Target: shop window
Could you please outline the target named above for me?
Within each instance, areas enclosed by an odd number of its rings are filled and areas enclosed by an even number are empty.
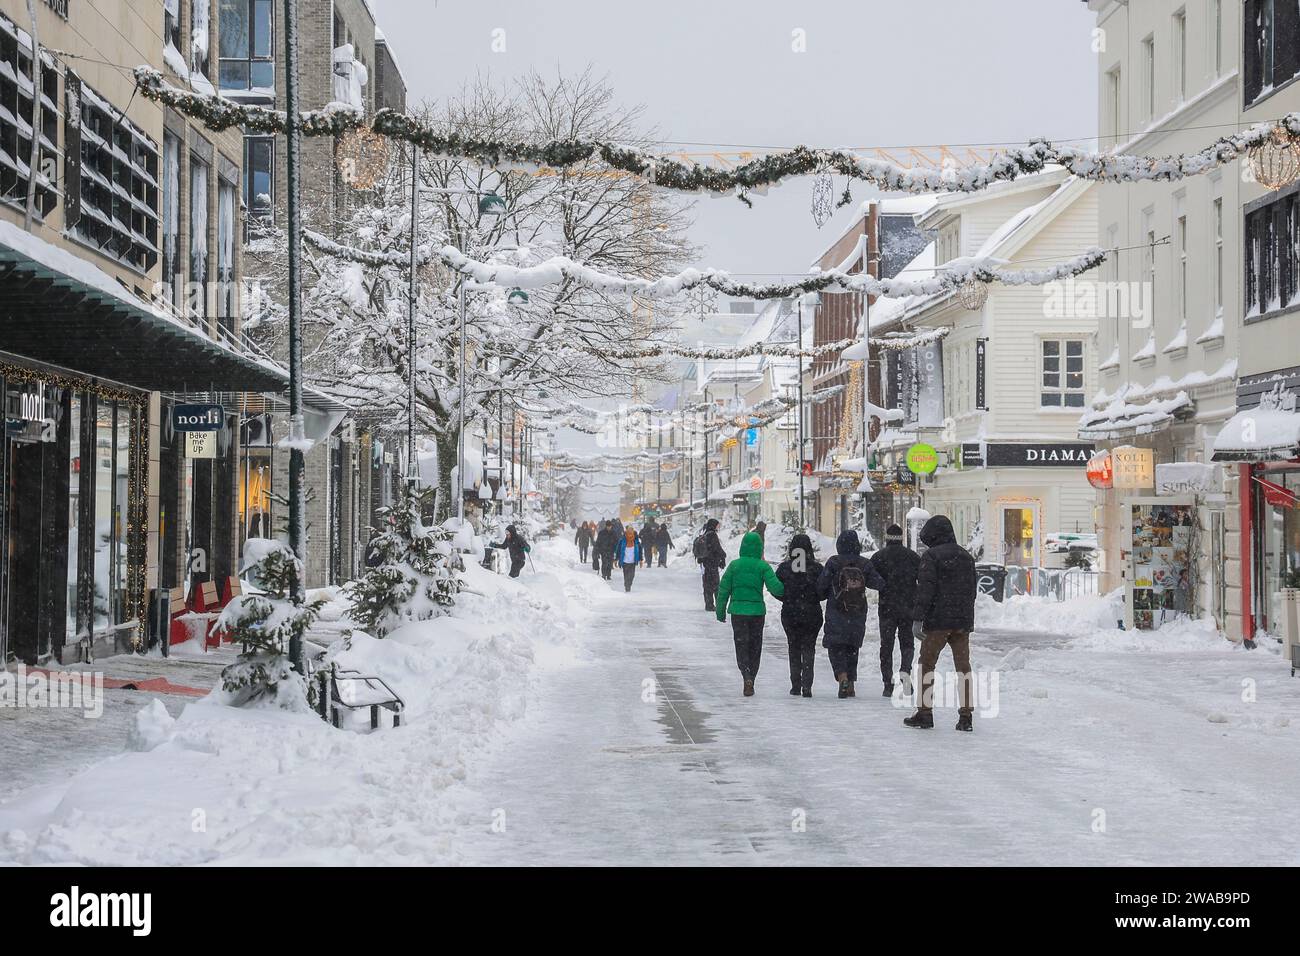
[[[191,0],[191,69],[193,73],[208,76],[210,65],[209,55],[210,29],[209,13],[211,0]]]
[[[1042,408],[1084,408],[1084,341],[1080,339],[1048,339],[1041,342],[1041,381],[1040,404]]]
[[[69,439],[68,547],[66,623],[65,636],[68,643],[80,637],[78,630],[78,599],[79,540],[82,524],[80,491],[82,454],[82,435],[81,420],[83,399],[81,393],[74,393],[71,397],[68,427]]]
[[[182,48],[180,16],[180,0],[164,0],[164,14],[163,37],[165,45],[179,52]]]
[[[158,246],[160,197],[160,154],[157,145],[122,112],[69,72],[66,84],[67,114],[65,118],[65,139],[71,150],[78,141],[82,164],[77,183],[67,183],[69,191],[79,197],[75,210],[69,200],[69,225],[77,238],[101,253],[142,272],[150,270],[160,258]]]
[[[273,97],[275,87],[273,50],[273,10],[271,0],[221,0],[219,11],[219,82],[223,90],[235,92],[241,91]]]

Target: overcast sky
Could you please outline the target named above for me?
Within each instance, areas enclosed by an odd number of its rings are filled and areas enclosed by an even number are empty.
[[[1019,144],[1037,136],[1084,142],[1096,137],[1096,60],[1090,46],[1094,18],[1080,0],[690,0],[661,0],[652,4],[612,0],[369,0],[402,68],[412,102],[445,98],[477,72],[504,83],[530,71],[578,73],[591,64],[629,104],[643,105],[645,121],[670,150],[745,147]],[[695,201],[692,240],[702,249],[699,263],[758,278],[804,273],[847,222],[850,206],[819,230],[810,216],[811,179],[803,178],[774,189],[748,209],[734,197]],[[591,438],[565,429],[559,444],[580,454],[597,451]],[[596,514],[613,513],[615,493],[590,491],[585,502]],[[872,195],[864,184],[853,184],[854,205]],[[806,52],[794,52],[795,30],[802,31]]]
[[[370,0],[403,70],[412,100],[441,99],[478,71],[504,82],[530,70],[578,72],[591,63],[627,102],[644,105],[647,124],[658,128],[659,138],[683,143],[752,146],[875,146],[1023,142],[1038,135],[1060,140],[1092,139],[1096,132],[1096,58],[1089,45],[1094,18],[1080,0],[750,0],[661,0],[652,4],[595,0]],[[740,273],[800,273],[829,243],[849,210],[819,230],[810,216],[811,180],[805,177],[755,199],[753,210],[733,198],[696,201],[694,239],[703,249],[701,263]],[[806,53],[792,51],[792,33],[804,30]],[[496,30],[504,30],[505,52],[492,51]],[[853,185],[854,200],[867,199],[870,191],[861,183]]]

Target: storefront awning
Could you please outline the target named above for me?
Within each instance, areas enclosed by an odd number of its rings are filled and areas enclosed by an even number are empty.
[[[1262,406],[1241,411],[1228,420],[1215,438],[1211,460],[1218,462],[1257,462],[1286,461],[1300,457],[1300,413],[1280,408]]]
[[[189,392],[207,390],[278,392],[287,388],[288,372],[270,360],[245,354],[209,337],[130,292],[90,262],[45,241],[8,222],[0,220],[0,350],[83,374],[150,391]]]
[[[1087,412],[1080,417],[1077,432],[1079,439],[1090,440],[1124,438],[1161,431],[1169,426],[1177,419],[1186,418],[1194,412],[1195,404],[1185,391],[1180,391],[1171,398],[1134,403],[1127,402],[1120,396],[1101,409]]]

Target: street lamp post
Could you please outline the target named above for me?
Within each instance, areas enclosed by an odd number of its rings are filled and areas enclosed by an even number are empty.
[[[297,0],[283,0],[286,78],[285,88],[288,268],[289,405],[290,429],[288,534],[290,548],[300,563],[300,568],[293,576],[289,597],[296,604],[302,601],[304,586],[301,568],[305,560],[304,519],[305,499],[303,485],[305,462],[303,446],[304,441],[301,322],[301,252],[300,129],[297,35]],[[304,671],[302,638],[296,629],[290,638],[289,655],[291,666],[301,675]]]
[[[416,369],[418,352],[416,336],[417,263],[419,178],[418,174],[420,151],[418,146],[412,145],[412,168],[410,255],[408,285],[408,320],[407,333],[408,355],[408,384],[407,479],[414,485],[419,475],[416,460]]]

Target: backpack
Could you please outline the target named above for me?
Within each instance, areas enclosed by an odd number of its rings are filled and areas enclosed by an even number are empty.
[[[702,563],[706,553],[706,548],[704,540],[704,533],[702,533],[695,538],[692,547],[692,553],[695,560]]]
[[[854,615],[865,614],[867,610],[866,579],[862,569],[856,565],[846,564],[838,572],[835,584],[835,598],[838,608],[844,613]]]

